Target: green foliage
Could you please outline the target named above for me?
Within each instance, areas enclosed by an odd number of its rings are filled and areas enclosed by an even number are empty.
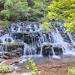
[[[15,21],[37,21],[42,22],[43,19],[41,18],[44,17],[47,12],[48,8],[47,10],[47,5],[49,5],[50,1],[51,0],[0,0],[0,3],[2,8],[0,10],[0,16],[1,20]]]
[[[27,65],[26,63],[26,67],[30,72],[34,72],[37,73],[38,71],[38,69],[35,62],[32,58],[28,58]]]
[[[67,31],[74,32],[75,30],[74,26],[75,28],[75,0],[68,0],[64,1],[66,0],[61,0],[55,1],[53,0],[52,2],[48,7],[48,15],[47,13],[46,18],[47,22],[52,21],[57,21],[64,22],[64,24],[67,28]]]
[[[72,23],[64,23],[64,26],[68,28],[66,31],[67,32],[75,32],[75,22],[70,22]]]
[[[43,27],[45,30],[49,30],[49,24],[46,22],[44,22]]]
[[[0,4],[4,3],[5,0],[0,0]]]
[[[1,11],[2,16],[4,16],[4,18],[10,20],[8,19],[12,19],[12,17],[16,18],[17,21],[20,17],[24,16],[28,16],[29,8],[27,4],[27,2],[20,0],[5,0],[4,6],[4,10]]]
[[[10,22],[8,21],[0,21],[0,29],[4,29],[8,27],[6,26],[8,26]]]
[[[13,71],[14,70],[13,66],[9,65],[0,64],[0,73],[8,73]]]
[[[73,69],[68,69],[68,75],[75,75],[75,68],[71,68]]]
[[[3,18],[4,16],[4,19],[13,21],[17,21],[22,20],[20,21],[24,20],[22,21],[27,20],[36,20],[37,21],[43,16],[46,9],[44,8],[46,8],[46,4],[45,1],[39,0],[33,0],[32,3],[34,5],[29,5],[29,2],[31,1],[25,0],[1,0],[0,3],[4,2],[2,3],[4,3],[4,8],[0,13]]]
[[[33,3],[34,3],[33,7],[32,7],[30,12],[32,13],[30,13],[32,18],[34,18],[37,22],[39,20],[40,21],[42,16],[44,16],[45,9],[43,8],[46,8],[46,4],[45,6],[44,1],[40,0],[34,0]]]
[[[44,21],[42,25],[45,31],[50,32],[55,31],[55,27],[56,25],[54,21],[50,22],[46,21],[45,23]]]

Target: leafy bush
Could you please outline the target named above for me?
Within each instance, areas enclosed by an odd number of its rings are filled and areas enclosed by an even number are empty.
[[[51,22],[55,21],[58,21],[64,23],[64,25],[67,29],[66,32],[75,32],[75,0],[65,0],[67,1],[63,0],[52,0],[52,1],[48,7],[48,12],[46,16],[45,17],[45,21],[49,21],[47,22],[53,21]]]
[[[33,72],[38,73],[38,69],[35,62],[32,58],[28,58],[27,64],[24,66],[31,72]]]
[[[28,16],[29,8],[26,1],[18,0],[5,0],[4,5],[4,10],[1,11],[3,17],[4,15],[5,19],[9,19],[13,17],[17,18],[16,19],[16,20],[22,16]]]
[[[0,21],[0,29],[4,29],[7,28],[8,24],[9,26],[9,21]]]
[[[68,75],[75,75],[75,68],[71,68],[73,69],[68,69]]]
[[[13,66],[9,65],[6,65],[0,64],[0,73],[8,73],[13,71],[14,70]]]
[[[39,0],[0,0],[0,3],[4,3],[4,8],[0,13],[2,14],[0,15],[4,17],[4,19],[14,21],[12,20],[17,21],[21,20],[25,21],[23,20],[28,20],[33,19],[34,20],[38,18],[38,16],[41,17],[40,15],[42,15],[43,17],[44,13],[45,9],[43,9],[47,6],[43,3],[45,3],[45,1]]]

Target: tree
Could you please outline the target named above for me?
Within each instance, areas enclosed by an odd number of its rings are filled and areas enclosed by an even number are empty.
[[[5,0],[4,5],[4,10],[1,11],[2,17],[3,15],[5,19],[10,20],[18,20],[22,17],[25,16],[26,17],[30,14],[28,13],[30,8],[28,6],[27,2],[23,0]]]
[[[2,20],[2,23],[1,21],[2,24],[0,24],[0,28],[2,28],[6,27],[7,25],[8,24],[6,23],[5,22],[3,27],[3,24],[2,26],[3,22],[9,21],[8,22],[13,22],[17,21],[15,22],[20,21],[37,21],[37,22],[41,20],[41,19],[44,15],[46,11],[46,9],[45,9],[47,6],[47,1],[49,0],[42,0],[44,1],[40,0],[0,0],[0,20]],[[5,24],[6,24],[6,25],[5,27]]]
[[[4,19],[11,21],[19,21],[17,20],[21,21],[24,21],[29,20],[29,21],[33,20],[38,21],[39,19],[42,20],[39,18],[43,17],[45,11],[46,5],[45,3],[44,5],[45,1],[39,0],[0,0],[0,3],[3,5],[4,4],[4,6],[3,6],[4,8],[2,11],[1,9],[0,16],[4,17]],[[2,4],[2,3],[3,3],[3,4]]]
[[[28,4],[28,5],[32,7],[34,3],[33,0],[27,0]]]
[[[67,27],[67,30],[65,31],[71,32],[75,32],[75,27],[74,29],[75,25],[75,0],[59,0],[55,1],[53,0],[48,7],[48,12],[45,18],[46,21],[48,22],[52,21],[50,22],[54,21],[58,21],[63,22],[65,27]]]

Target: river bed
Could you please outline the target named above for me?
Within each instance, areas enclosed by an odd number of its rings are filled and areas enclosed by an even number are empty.
[[[59,59],[45,58],[39,59],[39,62],[36,61],[38,67],[40,71],[40,74],[38,75],[67,75],[68,73],[68,69],[71,68],[75,67],[75,57],[69,57],[65,58]],[[22,74],[23,73],[27,72],[26,71],[26,70],[20,67],[16,70],[16,72],[4,74],[2,75],[16,75],[17,73],[17,72]],[[13,63],[14,62],[19,60],[19,58],[17,59],[12,59],[6,60],[5,64],[6,63],[7,64],[11,62]]]

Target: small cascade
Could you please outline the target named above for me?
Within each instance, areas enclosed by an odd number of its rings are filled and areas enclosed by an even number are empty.
[[[65,42],[63,38],[57,28],[56,27],[56,32],[53,32],[52,34],[54,39],[54,43],[55,43],[62,46],[63,50],[63,55],[75,55],[75,52],[73,52],[71,44],[67,42]]]
[[[60,59],[60,56],[57,56],[55,53],[53,48],[51,46],[51,48],[53,55],[52,57],[58,59]]]
[[[67,33],[73,45],[75,46],[75,33]]]
[[[3,45],[0,45],[0,53],[3,52],[4,52],[4,48]]]
[[[13,38],[8,34],[6,34],[0,37],[0,39],[1,39],[3,44],[5,44],[7,42],[12,42],[10,43],[14,42]]]
[[[45,42],[43,35],[43,33],[40,33],[39,41],[41,46],[42,44],[43,43]]]
[[[56,32],[52,32],[53,37],[54,39],[54,43],[58,43],[59,44],[64,42],[63,39],[60,34],[58,30],[57,29],[56,27]]]
[[[65,28],[62,26],[61,25],[63,24],[58,22],[57,24],[59,25],[54,28],[56,30],[52,32],[50,32],[44,31],[44,30],[41,24],[34,22],[30,23],[12,23],[9,28],[9,33],[2,36],[0,38],[2,40],[3,44],[7,42],[14,43],[16,40],[16,43],[18,39],[19,40],[23,42],[24,47],[22,53],[23,51],[23,56],[41,56],[46,53],[42,53],[47,51],[45,50],[49,51],[47,52],[48,54],[48,56],[52,56],[53,58],[57,58],[59,59],[61,55],[59,54],[68,55],[75,55],[75,52],[73,50],[73,45],[75,41],[73,39],[72,34],[68,33],[65,34],[64,32]],[[54,47],[56,44],[56,47],[61,48],[60,50],[63,50],[58,52],[58,54],[58,56],[56,53],[54,49]],[[50,47],[49,45],[48,49],[44,48],[44,46],[48,45],[48,44],[52,46]],[[0,45],[0,50],[2,50],[1,46]],[[61,53],[59,53],[59,52],[63,52]],[[59,46],[61,47],[58,47]]]
[[[29,55],[30,53],[30,48],[28,44],[24,43],[24,51],[23,55]]]

